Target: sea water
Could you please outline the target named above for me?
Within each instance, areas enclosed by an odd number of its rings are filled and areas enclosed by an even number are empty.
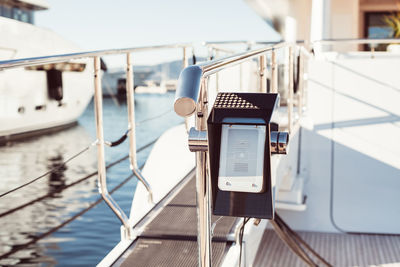
[[[63,131],[8,144],[0,148],[0,194],[29,181],[45,172],[58,168],[32,184],[0,199],[0,214],[45,195],[49,196],[35,203],[6,216],[0,217],[0,257],[11,250],[19,250],[13,254],[0,260],[0,265],[23,266],[94,266],[120,241],[120,222],[107,205],[103,201],[92,209],[90,205],[100,198],[96,175],[64,190],[59,189],[97,171],[96,147],[90,145],[96,138],[94,115],[94,107],[92,101],[78,121],[78,125]],[[135,99],[136,136],[138,149],[156,139],[166,130],[184,121],[173,113],[173,93],[165,94],[136,94]],[[106,140],[114,141],[124,134],[127,129],[127,104],[105,97],[103,104],[104,131]],[[107,170],[107,181],[109,190],[120,184],[123,180],[131,175],[128,159]],[[133,178],[112,195],[128,215],[137,180]],[[110,163],[129,154],[128,139],[123,144],[112,148],[106,148],[106,162]],[[143,165],[151,150],[151,146],[138,153],[138,166]],[[64,161],[89,145],[90,149],[64,166]],[[85,210],[89,210],[68,224],[70,218]]]

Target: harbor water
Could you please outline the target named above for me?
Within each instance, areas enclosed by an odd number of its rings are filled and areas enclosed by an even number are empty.
[[[97,175],[92,175],[97,169],[96,146],[90,146],[95,140],[94,103],[90,103],[83,115],[79,118],[78,125],[63,131],[12,143],[0,148],[0,175],[1,179],[0,194],[12,189],[49,171],[49,174],[24,188],[0,198],[0,266],[94,266],[120,241],[120,222],[106,204],[102,201],[97,205],[93,204],[100,198],[97,185]],[[173,113],[173,93],[165,94],[136,94],[135,101],[137,144],[138,149],[155,140],[166,130],[184,121]],[[113,99],[107,98],[103,101],[104,113],[105,140],[113,141],[122,136],[127,129],[127,111],[124,101],[117,105]],[[129,161],[126,159],[107,170],[108,187],[110,191],[130,176]],[[134,176],[112,195],[129,216],[130,206],[137,181]],[[128,142],[127,141],[116,147],[106,149],[106,162],[109,164],[128,155]],[[142,166],[149,155],[152,145],[138,153],[138,165]],[[89,145],[88,150],[64,165],[65,161]],[[16,252],[4,257],[11,251]],[[13,213],[6,213],[14,208]],[[22,208],[26,203],[32,203]]]

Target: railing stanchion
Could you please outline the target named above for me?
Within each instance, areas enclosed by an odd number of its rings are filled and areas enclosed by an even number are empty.
[[[287,102],[288,112],[288,132],[291,133],[293,121],[293,94],[294,84],[293,80],[294,76],[294,59],[293,55],[294,51],[292,44],[289,47],[289,62],[288,60],[289,67],[288,69],[289,73],[288,78],[289,76],[288,96]]]
[[[129,139],[129,152],[130,158],[131,168],[137,168],[136,145],[135,119],[134,92],[134,75],[132,65],[132,58],[131,53],[127,53],[126,56],[126,93],[127,99],[128,119]]]
[[[198,245],[199,267],[211,267],[211,256],[212,254],[211,243],[211,191],[210,178],[207,174],[207,162],[208,152],[198,151],[200,152],[196,152],[196,188],[197,206],[198,222],[198,233],[197,237]],[[201,82],[200,100],[197,106],[196,115],[196,129],[199,131],[207,131],[208,103],[207,88],[208,78],[203,78]]]
[[[187,47],[185,47],[187,46],[183,47],[183,57],[182,66],[183,68],[181,69],[184,69],[189,66],[187,52]],[[185,123],[185,128],[187,133],[188,133],[190,129],[189,122],[189,118],[185,117],[184,119]]]
[[[219,91],[219,73],[218,71],[215,75],[216,83],[216,93],[220,92]],[[215,58],[219,58],[219,51],[217,50],[215,50]]]
[[[183,47],[183,60],[182,65],[183,69],[187,67],[189,65],[188,61],[187,50],[188,49],[185,45],[185,47]]]
[[[128,222],[128,218],[123,211],[114,200],[109,193],[107,188],[106,175],[104,144],[103,116],[102,111],[102,91],[100,70],[101,68],[100,57],[96,56],[94,59],[94,83],[95,89],[94,96],[95,118],[96,126],[97,146],[98,168],[98,183],[99,191],[107,204],[113,211],[121,221],[124,227],[124,231],[120,238],[125,240],[131,238],[131,229]]]
[[[137,161],[136,148],[135,109],[134,100],[134,76],[132,62],[132,55],[128,52],[126,55],[126,92],[127,100],[128,118],[129,140],[129,150],[130,168],[138,179],[145,187],[149,194],[149,202],[153,203],[153,195],[151,187],[141,173],[138,167]]]
[[[299,71],[298,84],[298,90],[297,95],[298,93],[298,110],[299,118],[301,118],[303,109],[303,100],[304,78],[304,57],[302,49],[300,47],[299,52],[299,62],[298,67]]]
[[[271,93],[278,93],[278,66],[276,60],[276,53],[275,49],[272,49],[271,56]]]
[[[267,66],[266,68],[267,61],[266,54],[264,54],[259,57],[259,75],[260,83],[259,88],[260,92],[265,93],[267,92],[267,85],[266,72]]]

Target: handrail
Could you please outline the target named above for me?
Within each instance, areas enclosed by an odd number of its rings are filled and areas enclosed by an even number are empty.
[[[203,75],[203,78],[207,77],[226,68],[234,66],[244,62],[245,61],[249,60],[266,53],[266,52],[276,50],[285,47],[292,46],[295,44],[283,42],[274,45],[253,50],[248,51],[234,55],[225,57],[220,59],[216,59],[212,61],[198,64],[197,66],[201,67]]]
[[[0,61],[0,70],[22,67],[33,66],[45,64],[65,62],[67,61],[85,58],[89,58],[108,55],[126,54],[127,53],[148,51],[161,49],[176,48],[184,48],[194,46],[190,43],[179,43],[175,44],[161,45],[150,46],[136,47],[117,49],[112,49],[92,51],[79,52],[73,53],[52,55],[48,56],[38,57],[25,58],[9,60]]]
[[[239,64],[257,57],[259,57],[259,63],[260,91],[267,92],[265,77],[266,65],[266,53],[271,51],[271,76],[272,92],[277,93],[277,67],[275,50],[283,48],[289,48],[289,56],[288,60],[290,65],[288,69],[289,73],[288,126],[290,132],[292,120],[293,101],[293,58],[295,43],[282,42],[274,45],[265,47],[210,61],[187,67],[181,73],[179,79],[179,85],[176,92],[174,107],[176,113],[181,116],[187,117],[196,112],[196,131],[207,131],[208,103],[208,79],[210,75],[216,74],[220,71]],[[196,189],[197,203],[198,225],[198,234],[197,239],[199,247],[199,266],[204,267],[210,267],[212,255],[211,248],[211,198],[210,194],[211,188],[209,176],[207,173],[207,168],[208,162],[207,151],[196,151]]]
[[[203,42],[204,47],[205,46],[212,45],[228,45],[228,44],[232,45],[239,44],[258,45],[273,45],[281,43],[286,41],[281,39],[282,40],[274,41],[257,41],[241,40],[221,41],[213,41]],[[296,40],[296,44],[302,44],[306,42],[303,40]]]
[[[310,43],[315,44],[319,43],[317,44],[327,45],[343,43],[350,44],[385,44],[396,43],[400,43],[400,38],[345,38],[341,39],[328,39],[316,40]]]
[[[102,94],[100,57],[107,55],[116,55],[118,54],[126,56],[126,72],[127,76],[126,83],[128,114],[129,144],[129,150],[130,166],[131,170],[143,184],[149,193],[149,201],[153,202],[152,190],[149,184],[145,179],[138,168],[136,156],[136,140],[134,113],[134,85],[131,53],[162,49],[183,49],[183,65],[185,68],[188,64],[186,49],[194,45],[187,43],[150,46],[92,51],[37,57],[0,61],[0,70],[4,70],[16,68],[64,62],[78,59],[87,58],[93,60],[94,66],[94,98],[95,118],[97,142],[98,174],[98,184],[99,192],[104,200],[119,219],[123,226],[121,233],[121,240],[132,239],[132,227],[129,223],[129,219],[124,212],[110,195],[107,187],[104,148],[105,143],[103,130],[102,107]]]

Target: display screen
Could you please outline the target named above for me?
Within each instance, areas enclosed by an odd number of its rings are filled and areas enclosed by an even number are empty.
[[[227,161],[226,176],[253,176],[257,175],[256,170],[257,160],[257,151],[258,131],[251,129],[229,129],[228,134],[228,148]]]

